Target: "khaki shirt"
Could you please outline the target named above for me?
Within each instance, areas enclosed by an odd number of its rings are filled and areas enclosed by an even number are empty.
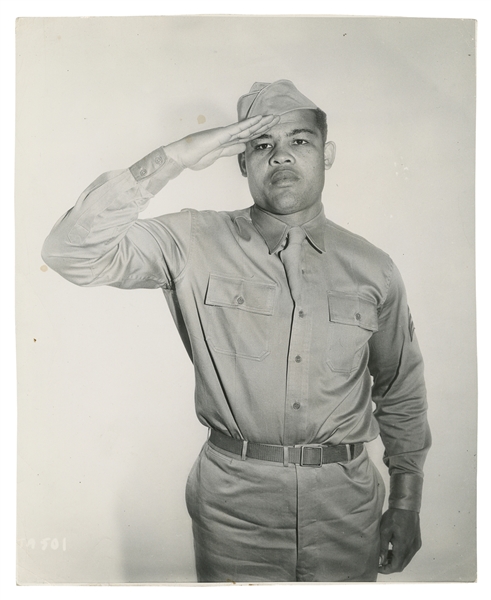
[[[309,443],[346,444],[373,440],[380,432],[385,448],[384,458],[391,476],[390,507],[420,510],[423,462],[430,444],[422,361],[401,277],[390,257],[362,238],[330,222],[322,212],[303,226],[307,236],[302,246],[303,288],[301,306],[294,305],[279,252],[282,248],[289,226],[255,206],[231,212],[189,210],[145,220],[137,218],[154,194],[181,171],[161,147],[128,169],[104,174],[86,189],[74,207],[58,221],[45,243],[42,256],[47,264],[67,279],[82,286],[108,285],[124,288],[161,288],[196,372],[196,410],[200,422],[238,439],[281,445]]]

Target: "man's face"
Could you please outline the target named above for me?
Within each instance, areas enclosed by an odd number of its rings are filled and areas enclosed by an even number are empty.
[[[251,194],[256,204],[261,208],[278,216],[295,215],[304,219],[313,218],[319,211],[326,168],[330,167],[334,158],[334,147],[332,143],[324,144],[321,133],[317,126],[314,112],[310,110],[295,110],[281,116],[280,122],[263,135],[247,144],[245,153],[239,161],[243,175],[247,176]]]

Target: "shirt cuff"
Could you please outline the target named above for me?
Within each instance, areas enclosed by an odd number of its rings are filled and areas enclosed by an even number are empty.
[[[419,512],[421,505],[423,481],[423,477],[419,475],[411,473],[395,473],[390,478],[389,508],[409,510]]]
[[[164,147],[160,147],[149,154],[134,164],[129,169],[135,180],[146,189],[146,191],[154,195],[171,179],[176,178],[184,169],[166,154]]]

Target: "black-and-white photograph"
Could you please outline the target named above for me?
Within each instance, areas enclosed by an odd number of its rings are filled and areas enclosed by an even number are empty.
[[[152,584],[416,582],[471,582],[476,580],[476,439],[477,417],[474,208],[476,72],[476,22],[472,19],[310,16],[157,16],[153,17],[21,18],[16,27],[16,237],[18,428],[17,584]]]

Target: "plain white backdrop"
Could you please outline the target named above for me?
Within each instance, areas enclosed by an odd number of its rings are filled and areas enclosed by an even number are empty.
[[[153,148],[199,128],[232,122],[236,99],[255,81],[287,77],[328,112],[331,136],[338,145],[338,160],[329,174],[324,198],[328,216],[390,252],[403,273],[426,362],[435,446],[428,461],[423,520],[425,547],[399,580],[435,581],[472,578],[474,543],[475,356],[473,290],[473,44],[471,23],[371,21],[290,22],[274,28],[242,18],[238,27],[225,21],[137,22],[46,22],[18,35],[26,40],[19,64],[17,170],[19,413],[19,540],[37,539],[38,547],[20,551],[23,580],[73,581],[182,580],[192,576],[191,543],[183,501],[184,480],[205,433],[192,415],[192,372],[159,292],[124,292],[110,289],[82,290],[43,270],[38,249],[52,224],[99,172],[128,165]],[[201,173],[185,173],[161,193],[144,217],[188,206],[223,209],[249,205],[248,191],[232,159]],[[39,551],[39,539],[67,539],[66,555]],[[177,462],[173,449],[185,431],[190,440]]]

